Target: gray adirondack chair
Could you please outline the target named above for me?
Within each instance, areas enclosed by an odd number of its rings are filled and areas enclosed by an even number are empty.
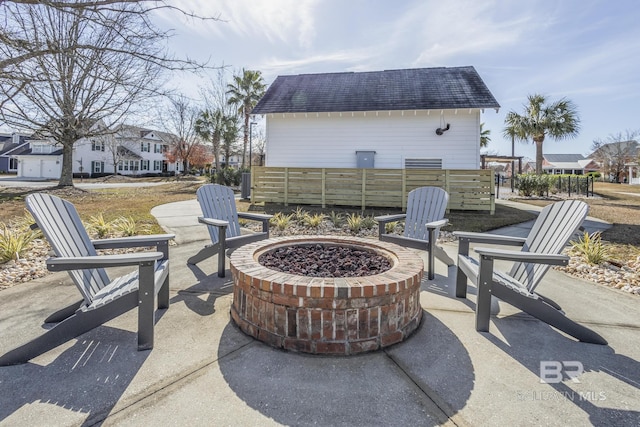
[[[238,212],[233,191],[228,187],[216,184],[207,184],[200,187],[197,191],[197,198],[204,216],[198,218],[199,222],[207,225],[212,244],[206,246],[195,255],[188,259],[188,264],[194,265],[214,255],[218,255],[218,277],[225,277],[225,256],[227,252],[246,244],[269,238],[269,221],[272,215],[243,212]],[[262,222],[262,232],[242,234],[238,218]]]
[[[409,191],[407,202],[407,209],[405,214],[396,214],[380,216],[373,218],[379,223],[379,240],[390,242],[407,247],[428,251],[428,277],[431,281],[435,276],[434,267],[434,256],[449,266],[455,265],[454,260],[450,258],[442,248],[436,244],[440,229],[449,222],[444,217],[449,197],[448,193],[442,188],[426,186]],[[404,232],[402,236],[386,233],[385,228],[387,223],[401,220],[405,222]]]
[[[503,236],[484,233],[453,232],[459,239],[459,249],[456,285],[456,297],[466,298],[468,278],[477,286],[476,321],[476,331],[489,332],[491,296],[494,296],[583,342],[606,345],[607,341],[598,334],[566,317],[559,305],[534,291],[551,265],[568,265],[569,257],[560,254],[570,239],[578,230],[586,217],[589,208],[586,203],[574,199],[550,204],[542,210],[526,238]],[[475,247],[474,251],[479,255],[479,261],[469,255],[469,246],[471,242],[486,244],[523,246],[520,251],[495,248]],[[515,262],[509,272],[503,272],[494,270],[495,259]]]
[[[138,350],[147,350],[153,348],[154,334],[154,307],[157,296],[157,308],[169,308],[169,263],[168,242],[174,235],[153,235],[95,240],[90,239],[73,204],[56,196],[42,193],[27,195],[26,205],[56,255],[47,260],[47,268],[52,271],[67,271],[84,299],[57,312],[45,319],[45,323],[58,323],[39,337],[22,346],[12,350],[0,357],[0,366],[23,363],[58,346],[134,308],[138,307]],[[132,247],[156,247],[157,251],[124,254],[98,255],[96,250]],[[138,269],[129,274],[111,280],[104,268],[137,265]]]

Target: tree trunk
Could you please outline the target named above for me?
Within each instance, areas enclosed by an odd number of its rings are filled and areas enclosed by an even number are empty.
[[[61,173],[58,185],[61,186],[73,186],[73,141],[70,143],[67,142],[63,143],[63,147],[62,164]]]
[[[249,114],[245,112],[244,117],[244,129],[243,148],[242,165],[242,169],[244,169],[246,164],[246,158],[248,142],[248,138],[249,118]]]
[[[534,142],[536,146],[536,175],[541,175],[542,173],[543,155],[543,145],[544,137],[540,138],[536,138],[535,137]]]

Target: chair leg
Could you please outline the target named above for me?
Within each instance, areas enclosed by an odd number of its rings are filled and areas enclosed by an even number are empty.
[[[604,345],[608,344],[604,338],[595,332],[575,322],[567,317],[561,312],[541,299],[535,299],[516,293],[499,285],[495,285],[492,291],[493,295],[557,329],[564,332],[582,342]]]
[[[218,252],[218,277],[225,277],[225,259],[226,253],[225,255],[226,249],[226,238],[225,229],[221,228],[219,233]]]
[[[461,268],[457,266],[456,279],[456,298],[467,298],[467,284],[468,278]]]
[[[154,262],[148,263],[141,263],[139,269],[139,286],[138,295],[139,299],[138,310],[138,350],[147,350],[153,348],[154,340],[154,326],[155,322],[154,315],[155,301]]]
[[[6,353],[0,357],[0,366],[5,366],[26,363],[31,359],[45,353],[50,350],[121,315],[138,306],[138,295],[134,292],[119,298],[118,300],[96,309],[88,311],[80,311],[69,317],[56,325],[42,335],[27,343],[17,348]]]
[[[492,284],[493,268],[493,259],[489,258],[481,258],[479,275],[477,287],[476,316],[476,331],[488,332],[490,323],[491,307]],[[466,282],[465,284],[465,293],[466,291]]]
[[[469,251],[469,239],[459,239],[458,260],[458,264],[456,278],[456,298],[466,298],[467,294],[467,284],[468,278],[467,276],[460,267],[460,255],[468,256]]]
[[[168,271],[169,267],[167,264],[167,270],[166,277],[159,291],[158,290],[157,303],[158,309],[165,309],[169,308],[170,302],[169,276],[169,272]]]

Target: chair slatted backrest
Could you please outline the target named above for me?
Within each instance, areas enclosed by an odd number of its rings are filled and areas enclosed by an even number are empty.
[[[235,197],[232,189],[223,185],[215,184],[207,184],[200,187],[197,191],[197,199],[201,207],[204,217],[221,220],[228,221],[229,225],[226,231],[226,238],[235,237],[241,234],[236,205]],[[207,227],[212,241],[214,244],[218,242],[218,230],[214,227]]]
[[[428,233],[425,225],[426,223],[443,219],[445,214],[449,198],[448,193],[442,188],[426,186],[417,188],[409,192],[407,202],[407,206],[404,236],[407,237],[428,241]],[[436,230],[435,238],[437,239],[440,229]]]
[[[53,195],[42,193],[35,193],[26,197],[26,205],[57,257],[81,257],[98,255],[73,204]],[[91,304],[94,294],[111,282],[104,269],[96,269],[74,270],[68,272],[83,296],[87,304]]]
[[[576,233],[587,216],[589,206],[584,202],[576,200],[567,200],[548,205],[541,211],[532,228],[522,249],[524,251],[537,253],[560,254],[571,238]],[[515,263],[510,271],[509,275],[525,285],[530,291],[534,290],[550,266],[545,264]]]

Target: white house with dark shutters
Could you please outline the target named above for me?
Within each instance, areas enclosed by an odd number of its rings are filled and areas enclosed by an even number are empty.
[[[75,142],[73,149],[73,176],[93,177],[114,174],[137,176],[171,174],[182,170],[182,162],[169,162],[164,154],[176,141],[176,137],[167,133],[129,125],[121,125],[113,132],[98,136],[83,138]],[[29,147],[13,157],[16,161],[18,177],[27,178],[59,179],[61,174],[62,154],[62,147],[49,139],[28,139]]]
[[[74,143],[73,164],[73,175],[98,176],[110,174],[131,175],[157,175],[171,173],[181,169],[181,163],[168,162],[165,153],[176,141],[176,137],[167,133],[129,125],[122,125],[117,128],[115,132],[97,137],[85,138]]]
[[[500,106],[480,77],[473,66],[462,67],[391,70],[371,72],[351,72],[295,75],[277,77],[253,110],[251,114],[266,116],[266,139],[265,164],[269,167],[351,168],[357,167],[398,169],[407,168],[460,169],[480,169],[480,114],[486,109],[498,110]]]

